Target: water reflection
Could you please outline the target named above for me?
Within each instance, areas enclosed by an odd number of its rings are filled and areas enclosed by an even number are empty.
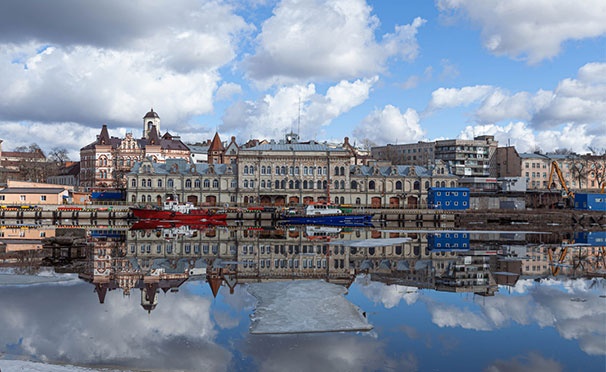
[[[70,280],[52,285],[22,286],[0,286],[3,314],[0,318],[1,353],[34,359],[92,365],[100,363],[129,368],[150,368],[192,370],[254,370],[302,369],[367,370],[449,369],[448,358],[435,357],[435,353],[474,359],[468,363],[471,369],[551,366],[557,370],[575,368],[590,370],[603,365],[606,348],[606,312],[603,275],[604,263],[603,232],[579,235],[558,244],[540,242],[541,236],[449,231],[410,231],[377,228],[357,229],[306,227],[287,228],[165,225],[156,226],[71,229],[22,226],[2,229],[2,262],[14,273],[51,277],[57,273],[71,273]],[[245,290],[250,283],[289,282],[302,279],[316,279],[348,289],[347,298],[366,313],[374,330],[360,334],[258,336],[249,334],[250,317],[258,302]],[[566,345],[567,355],[553,355],[553,345]],[[500,345],[478,356],[477,345]],[[503,337],[515,337],[515,345],[502,344]],[[44,271],[46,266],[54,266],[54,272]]]

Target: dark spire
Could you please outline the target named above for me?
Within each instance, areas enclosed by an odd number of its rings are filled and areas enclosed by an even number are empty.
[[[101,132],[99,136],[98,137],[98,144],[105,145],[110,144],[110,139],[108,131],[107,126],[106,124],[103,124]]]

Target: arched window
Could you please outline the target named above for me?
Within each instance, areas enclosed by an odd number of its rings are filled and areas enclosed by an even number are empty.
[[[280,181],[276,180],[275,183],[275,189],[279,189],[280,187]]]
[[[136,202],[136,195],[132,195],[131,200],[132,202]]]
[[[308,167],[306,166],[304,166],[303,171],[303,175],[308,175]]]
[[[304,180],[303,183],[303,189],[307,189],[308,185],[307,180]]]
[[[248,165],[245,165],[243,171],[243,172],[246,176],[249,172],[249,168]]]
[[[282,166],[280,169],[280,174],[285,175],[287,170],[286,166]]]
[[[345,169],[344,167],[340,167],[340,173],[343,177],[345,174]]]
[[[151,195],[148,195],[147,198],[147,202],[150,203],[151,201]]]
[[[335,180],[334,183],[334,188],[337,189],[339,188],[339,184],[338,180]]]
[[[248,188],[248,180],[244,180],[243,182],[243,186],[244,188]]]
[[[286,189],[286,180],[282,180],[281,183],[281,187],[282,189]]]
[[[425,188],[426,190],[430,188],[430,183],[429,181],[425,181]]]
[[[249,172],[251,175],[255,173],[255,168],[254,166],[250,166],[249,168]]]
[[[191,179],[187,179],[185,183],[185,187],[187,188],[191,188],[192,187],[192,183]]]
[[[441,187],[446,187],[446,182],[444,181],[441,182]]]
[[[131,183],[131,187],[136,188],[137,186],[137,181],[136,179],[132,179]]]
[[[375,190],[375,182],[376,181],[373,180],[369,181],[368,185],[368,189],[371,190]]]
[[[231,188],[237,188],[237,182],[236,180],[232,180],[231,183]]]
[[[201,183],[200,179],[196,179],[194,182],[194,187],[199,189],[201,187]]]
[[[353,180],[355,181],[351,181],[351,185],[350,186],[352,190],[357,190],[358,186],[358,185],[357,181]]]
[[[295,189],[300,189],[300,182],[301,181],[297,180],[295,182]]]
[[[340,204],[344,204],[345,203],[345,199],[342,195],[342,197],[340,197]]]
[[[322,189],[322,181],[318,180],[317,182],[317,186],[316,188],[318,189]]]
[[[210,186],[210,180],[206,179],[203,182],[203,187],[205,188],[209,188]]]
[[[289,182],[289,189],[293,189],[294,187],[294,182],[295,181],[291,180]]]
[[[342,180],[340,182],[340,187],[341,189],[345,189],[345,182],[346,181]]]
[[[327,167],[323,167],[323,175],[327,175],[328,174],[327,171]]]
[[[267,175],[271,175],[272,173],[271,168],[269,165],[267,168]]]
[[[325,181],[327,180],[323,181],[322,185],[323,187],[321,188],[326,189],[327,189],[328,185],[327,181]]]
[[[266,187],[266,183],[265,180],[261,180],[260,186],[261,188],[265,188]]]
[[[413,185],[413,189],[416,190],[420,190],[420,183],[419,181],[415,181]]]
[[[291,166],[289,168],[289,175],[294,175],[294,168],[295,167]]]
[[[173,188],[174,186],[174,180],[172,179],[168,179],[167,182],[167,187],[169,188]]]
[[[146,199],[145,195],[142,195],[141,197],[141,201],[144,202],[146,201]]]
[[[453,181],[450,182],[450,187],[455,187],[455,182]]]
[[[300,173],[300,169],[297,165],[297,167],[295,167],[295,175],[299,175]]]
[[[263,164],[263,166],[261,166],[261,174],[264,175],[266,174],[266,168]]]
[[[440,185],[440,181],[436,181],[435,183],[435,187],[439,187]]]
[[[402,190],[402,182],[400,181],[396,181],[395,188],[397,190]]]
[[[357,197],[355,200],[355,204],[358,205],[362,204],[361,203],[361,201],[360,197]]]
[[[338,176],[339,174],[339,167],[337,166],[335,166],[334,172],[335,173],[333,174]]]
[[[213,182],[213,188],[218,188],[219,186],[219,181],[216,179],[214,179]]]

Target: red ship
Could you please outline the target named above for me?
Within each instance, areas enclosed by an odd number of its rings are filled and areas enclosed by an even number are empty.
[[[226,213],[211,209],[195,207],[192,203],[179,204],[178,200],[167,200],[164,203],[162,208],[131,208],[134,217],[143,220],[153,220],[174,221],[184,223],[198,224],[201,223],[212,223],[218,221],[225,221],[227,217]]]

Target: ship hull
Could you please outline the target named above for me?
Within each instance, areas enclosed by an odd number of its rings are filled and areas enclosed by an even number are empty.
[[[372,214],[341,214],[337,215],[322,215],[310,216],[288,215],[283,216],[281,222],[288,224],[320,225],[333,226],[368,226],[372,225]]]
[[[174,221],[192,223],[202,223],[216,221],[225,221],[227,217],[225,213],[213,213],[207,210],[200,209],[198,210],[193,210],[188,213],[184,213],[176,211],[139,208],[131,208],[134,217],[141,220],[153,220]]]

